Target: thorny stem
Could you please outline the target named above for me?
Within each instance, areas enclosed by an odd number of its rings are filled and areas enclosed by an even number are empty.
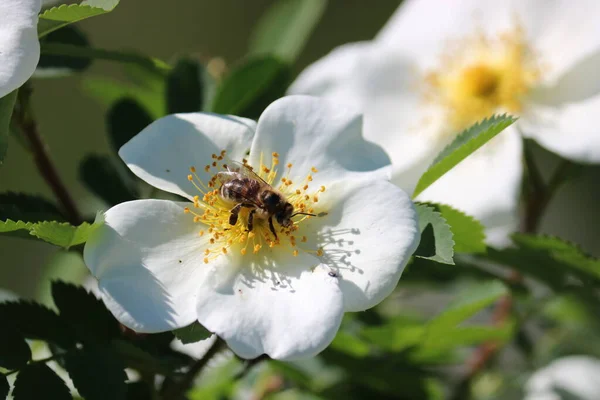
[[[530,147],[526,143],[524,147],[524,156],[527,175],[527,185],[524,189],[525,205],[522,216],[520,229],[521,233],[533,233],[537,232],[542,217],[553,196],[557,190],[578,167],[574,164],[564,159],[554,172],[549,182],[545,184],[541,175],[535,164]],[[471,359],[467,361],[467,371],[466,375],[457,387],[461,394],[464,395],[464,391],[468,390],[468,384],[477,374],[483,370],[499,349],[498,342],[486,342],[477,348]],[[499,299],[494,310],[492,320],[494,326],[502,326],[511,315],[513,300],[511,295],[507,294]],[[516,271],[511,271],[508,281],[515,284],[522,282],[522,276]]]
[[[30,104],[31,88],[26,84],[19,90],[17,106],[15,109],[13,117],[16,123],[20,128],[28,143],[34,159],[35,164],[40,174],[51,189],[58,201],[68,221],[72,224],[79,225],[83,220],[74,201],[58,173],[50,158],[47,147],[40,134],[36,123],[32,115]]]

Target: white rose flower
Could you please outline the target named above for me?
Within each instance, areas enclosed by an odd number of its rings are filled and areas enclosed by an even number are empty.
[[[29,79],[35,70],[40,57],[40,48],[37,33],[38,14],[41,8],[42,0],[1,0],[0,5],[0,99],[18,88]]]
[[[505,244],[507,234],[515,230],[517,225],[517,207],[522,170],[522,146],[519,131],[550,150],[570,159],[582,162],[600,162],[600,137],[594,118],[600,110],[600,79],[595,75],[600,63],[600,1],[583,0],[576,5],[566,0],[513,0],[503,1],[481,0],[406,0],[374,41],[343,45],[305,70],[291,88],[290,92],[318,95],[357,106],[365,111],[365,137],[383,146],[391,156],[394,169],[392,181],[410,192],[438,152],[453,139],[457,132],[494,113],[509,113],[520,117],[518,122],[475,153],[422,193],[417,199],[450,204],[479,218],[488,227],[488,241],[493,244]]]
[[[560,400],[564,398],[576,398],[580,400],[595,400],[600,399],[600,360],[587,356],[568,356],[556,360],[547,366],[535,372],[528,380],[525,387],[526,392],[525,400]],[[561,396],[561,392],[567,396],[565,397]]]
[[[362,311],[379,303],[394,289],[409,258],[420,241],[415,210],[407,194],[388,181],[389,157],[378,147],[362,139],[362,116],[322,99],[305,96],[291,96],[276,101],[265,110],[258,123],[242,118],[204,113],[170,115],[153,123],[121,148],[119,155],[136,175],[157,188],[183,196],[189,201],[143,200],[122,203],[105,212],[105,223],[88,239],[83,258],[98,282],[105,303],[120,322],[137,332],[160,332],[186,326],[196,320],[225,340],[234,353],[249,359],[265,353],[275,359],[289,359],[314,355],[331,343],[345,311]],[[260,178],[279,190],[296,211],[313,215],[275,214],[271,230],[267,213],[254,205],[259,201],[245,189]],[[223,181],[231,191],[246,199],[235,222],[232,210],[238,202],[224,201],[220,189]],[[245,171],[251,166],[258,176],[242,183],[233,170]],[[252,230],[248,224],[253,213]]]

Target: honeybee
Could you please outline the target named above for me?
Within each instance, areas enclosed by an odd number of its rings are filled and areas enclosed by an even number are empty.
[[[229,221],[230,225],[236,225],[242,207],[250,209],[247,224],[247,230],[252,232],[255,217],[268,221],[270,230],[277,241],[277,236],[273,222],[273,218],[283,227],[290,227],[293,223],[291,218],[297,215],[306,215],[315,216],[315,214],[300,212],[294,213],[294,206],[289,203],[284,195],[278,191],[244,164],[234,162],[235,168],[228,167],[228,171],[221,171],[216,175],[221,184],[219,194],[222,199],[235,205],[231,210]]]

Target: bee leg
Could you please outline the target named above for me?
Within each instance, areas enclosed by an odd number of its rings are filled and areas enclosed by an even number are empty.
[[[240,203],[236,205],[231,209],[231,215],[230,213],[229,222],[231,226],[236,225],[238,218],[238,216],[242,206],[242,203]]]
[[[256,210],[254,209],[252,209],[249,214],[248,217],[248,222],[247,229],[248,231],[252,231],[253,227],[253,222],[254,214]]]
[[[279,240],[278,239],[273,223],[273,219],[271,215],[268,220],[269,222],[269,226],[270,230],[273,234],[275,238],[275,240]]]

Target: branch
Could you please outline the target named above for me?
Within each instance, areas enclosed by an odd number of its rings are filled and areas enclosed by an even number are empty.
[[[74,225],[80,225],[83,221],[81,215],[74,201],[58,173],[56,168],[52,162],[49,155],[48,149],[39,132],[35,121],[30,110],[30,106],[29,102],[31,94],[31,90],[26,84],[19,90],[18,99],[18,103],[14,113],[15,122],[19,126],[29,145],[38,171],[50,188],[57,199],[68,221]]]

